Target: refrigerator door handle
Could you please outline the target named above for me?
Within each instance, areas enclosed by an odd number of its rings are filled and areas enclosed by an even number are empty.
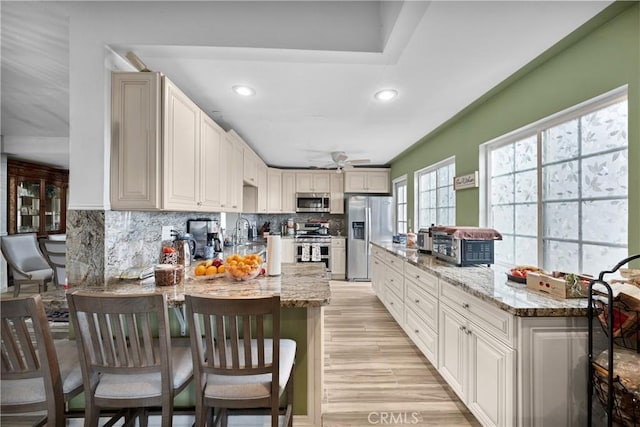
[[[368,245],[370,243],[371,235],[371,208],[367,206],[366,211],[366,218],[365,216],[366,224],[366,242],[364,242]],[[367,250],[368,250],[368,246],[367,245]]]

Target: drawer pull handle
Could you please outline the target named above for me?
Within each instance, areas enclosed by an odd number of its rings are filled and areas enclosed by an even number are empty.
[[[469,307],[470,307],[468,303],[462,303],[462,307],[465,309],[469,309]]]
[[[419,333],[419,330],[416,329],[414,332],[417,334]]]
[[[415,275],[416,279],[420,279],[420,275],[416,275],[416,277]]]
[[[419,303],[420,301],[421,300],[417,299],[416,298],[415,303]]]
[[[459,328],[461,331],[466,332],[466,327],[464,326],[460,326]]]
[[[390,303],[390,305],[393,305],[394,304],[391,300]]]
[[[472,333],[472,331],[468,329],[466,329],[465,332],[467,335],[471,335]]]

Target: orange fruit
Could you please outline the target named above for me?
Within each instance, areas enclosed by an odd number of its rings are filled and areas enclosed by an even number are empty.
[[[205,275],[206,273],[207,268],[203,265],[199,265],[195,268],[194,272],[196,276],[198,276]]]
[[[225,271],[225,267],[224,265],[220,265],[217,269],[217,271],[220,275],[220,273],[224,273]]]
[[[213,265],[206,268],[206,275],[213,275],[217,274],[217,268]]]

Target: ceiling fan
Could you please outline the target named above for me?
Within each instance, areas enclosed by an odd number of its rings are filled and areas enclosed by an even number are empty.
[[[370,159],[356,159],[350,160],[347,155],[344,151],[335,151],[330,153],[331,155],[332,162],[324,166],[324,168],[335,168],[339,174],[343,169],[347,168],[351,168],[355,165],[366,164],[370,163]]]

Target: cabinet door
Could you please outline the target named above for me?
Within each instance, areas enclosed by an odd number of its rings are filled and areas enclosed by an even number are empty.
[[[296,172],[282,172],[282,201],[281,199],[283,213],[295,213],[295,204],[296,182]]]
[[[346,256],[346,252],[344,247],[331,247],[331,268],[332,278],[345,278],[345,267],[346,263],[345,260]]]
[[[439,355],[438,359],[439,365],[439,372],[460,398],[464,401],[466,400],[465,389],[467,354],[466,343],[467,345],[466,324],[466,320],[453,310],[448,307],[444,304],[440,304],[439,335]]]
[[[466,404],[484,426],[503,426],[507,427],[515,425],[515,385],[514,381],[515,367],[515,360],[514,351],[491,336],[471,322],[465,331],[468,337],[468,387]]]
[[[46,234],[59,233],[64,229],[64,218],[65,190],[64,186],[60,184],[47,182],[45,185],[44,210],[44,230]]]
[[[210,118],[205,114],[201,114],[200,172],[200,197],[199,206],[200,210],[219,210],[221,206],[221,187],[225,184],[221,178],[221,172],[220,165],[222,160],[221,156],[222,146],[223,130]]]
[[[9,231],[13,233],[36,233],[41,234],[40,225],[40,209],[42,180],[38,179],[31,179],[17,178],[16,188],[15,216],[11,215],[11,220],[15,220],[15,230],[10,225]]]
[[[267,213],[278,213],[282,212],[282,173],[279,169],[268,168],[267,173]]]
[[[344,214],[344,173],[335,173],[330,175],[330,194],[331,192],[330,201],[330,213],[335,214]]]
[[[112,209],[130,210],[128,209],[156,210],[161,208],[161,139],[162,135],[161,98],[162,79],[159,73],[127,73],[112,73],[112,126],[111,149],[110,195]]]
[[[291,263],[295,262],[294,244],[294,240],[291,238],[282,238],[282,263]]]
[[[267,213],[268,193],[268,177],[267,166],[259,160],[257,167],[257,213]]]
[[[313,174],[310,172],[297,172],[295,176],[295,192],[313,192]]]
[[[374,193],[390,193],[389,178],[389,171],[371,171],[367,172],[366,187],[366,191]]]
[[[315,172],[312,174],[313,182],[312,191],[316,192],[329,193],[331,190],[330,176],[328,172]]]
[[[227,195],[229,204],[227,212],[242,212],[242,200],[243,170],[242,166],[243,164],[243,151],[241,146],[234,141],[231,141],[231,147],[230,170],[228,171],[229,181],[228,193]]]
[[[258,186],[258,170],[259,164],[258,160],[253,152],[248,149],[243,149],[243,181],[250,185],[254,186]]]
[[[345,193],[354,192],[366,192],[366,172],[353,172],[345,172],[345,180],[344,189]]]
[[[374,256],[372,260],[372,272],[371,276],[372,288],[380,300],[381,297],[381,292],[385,279],[385,272],[384,261],[380,257]]]
[[[196,210],[199,199],[200,164],[199,160],[200,152],[200,111],[196,104],[192,101],[178,88],[165,77],[164,82],[164,112],[163,155],[163,208],[180,210],[185,209],[192,209]]]

